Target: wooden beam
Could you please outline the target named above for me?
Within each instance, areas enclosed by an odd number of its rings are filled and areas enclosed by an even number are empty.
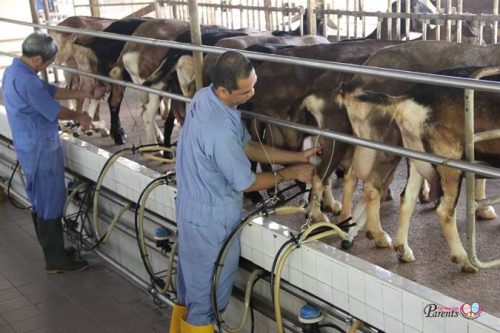
[[[154,4],[150,4],[124,17],[124,19],[141,17],[145,16],[151,12],[156,10]]]

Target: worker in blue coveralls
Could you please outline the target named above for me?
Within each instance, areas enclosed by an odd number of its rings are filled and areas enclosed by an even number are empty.
[[[29,35],[22,43],[22,57],[14,59],[12,63],[5,71],[2,82],[3,98],[18,160],[26,178],[26,191],[32,206],[32,213],[35,229],[45,257],[46,269],[49,274],[82,270],[89,266],[85,260],[76,260],[72,254],[65,250],[61,217],[67,196],[64,178],[64,166],[63,149],[58,130],[58,119],[73,120],[80,123],[83,129],[88,129],[92,121],[87,113],[73,111],[60,105],[55,99],[100,98],[105,93],[99,89],[95,89],[91,92],[58,88],[40,79],[36,73],[45,70],[54,60],[58,49],[51,37],[44,33],[37,32]]]
[[[237,51],[229,51],[219,56],[212,73],[212,85],[197,92],[190,104],[178,144],[176,168],[177,182],[176,215],[179,239],[179,256],[177,272],[177,304],[174,306],[169,333],[213,333],[215,318],[211,304],[211,280],[217,255],[225,240],[240,221],[243,206],[243,192],[255,191],[270,188],[278,183],[294,179],[311,183],[314,170],[307,160],[317,152],[315,148],[300,152],[291,152],[261,145],[250,140],[250,135],[242,122],[237,106],[249,100],[254,94],[254,87],[257,77],[251,62]],[[218,308],[224,310],[228,304],[238,266],[240,247],[238,240],[233,245],[226,258],[217,288]],[[258,162],[268,162],[264,148],[277,164],[287,165],[295,164],[282,169],[278,173],[266,172],[256,174],[251,171],[250,160]]]

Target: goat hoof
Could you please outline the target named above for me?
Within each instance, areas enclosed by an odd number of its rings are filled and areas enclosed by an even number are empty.
[[[492,206],[488,206],[486,207],[481,209],[477,209],[476,212],[476,216],[478,219],[487,220],[495,219],[497,216],[497,215],[494,208]]]
[[[409,247],[405,247],[404,245],[398,245],[400,246],[395,246],[395,249],[399,260],[402,262],[408,263],[413,262],[416,260],[412,251]]]
[[[375,237],[375,243],[378,248],[388,248],[392,247],[392,239],[384,232],[382,232],[379,237]]]
[[[100,133],[101,137],[106,137],[110,136],[110,133],[108,129],[104,128],[99,130],[99,135]]]

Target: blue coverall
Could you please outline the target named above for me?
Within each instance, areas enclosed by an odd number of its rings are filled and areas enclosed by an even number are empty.
[[[211,280],[216,258],[223,243],[232,230],[239,224],[242,210],[243,195],[242,191],[254,183],[256,176],[250,169],[250,162],[244,151],[244,146],[250,141],[250,135],[241,121],[241,115],[236,108],[227,107],[216,95],[212,86],[202,89],[195,95],[190,105],[179,140],[176,167],[177,185],[176,214],[179,237],[178,286],[177,295],[179,304],[186,304],[188,311],[187,322],[198,327],[213,323],[215,319],[211,304]],[[217,289],[218,307],[222,311],[227,307],[238,266],[240,247],[238,238],[233,244],[226,258]]]
[[[64,165],[63,148],[59,136],[57,118],[61,107],[54,97],[57,89],[54,85],[49,84],[39,78],[35,71],[18,59],[14,59],[12,64],[5,71],[2,83],[4,101],[18,159],[26,179],[26,191],[29,199],[39,219],[44,220],[56,219],[62,216],[64,204],[67,196],[64,179]]]

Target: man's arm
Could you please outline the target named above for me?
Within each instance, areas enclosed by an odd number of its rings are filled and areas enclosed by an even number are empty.
[[[316,154],[320,149],[318,148],[311,148],[307,150],[298,152],[284,150],[266,145],[261,145],[260,143],[253,141],[249,141],[247,145],[244,147],[245,153],[251,161],[257,162],[268,163],[268,155],[272,163],[284,165],[299,163],[307,163],[310,157]]]
[[[72,120],[79,123],[83,130],[88,130],[90,127],[92,119],[90,117],[87,112],[80,112],[74,111],[68,108],[61,106],[60,113],[59,111],[58,118],[61,120]]]
[[[302,163],[287,167],[276,172],[265,172],[256,174],[256,178],[254,182],[250,187],[246,188],[243,192],[247,192],[256,191],[267,189],[272,187],[277,184],[290,180],[296,179],[303,182],[311,183],[314,175],[314,166],[304,163]]]
[[[99,99],[103,97],[106,91],[105,87],[95,87],[90,91],[72,89],[62,88],[57,87],[56,91],[55,98],[59,100],[70,99],[82,99],[86,98],[95,99]]]

